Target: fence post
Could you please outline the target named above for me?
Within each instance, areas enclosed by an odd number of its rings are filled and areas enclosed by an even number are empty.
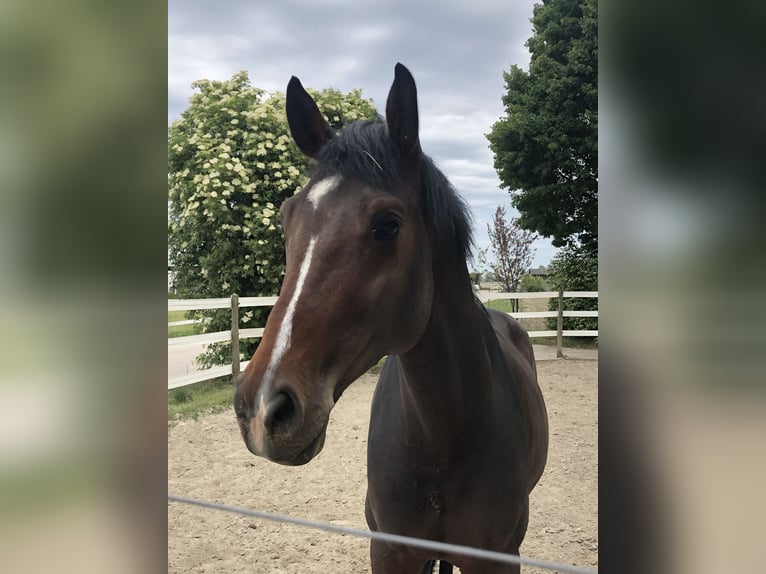
[[[559,289],[558,296],[558,304],[557,309],[558,313],[557,318],[557,329],[556,358],[563,358],[563,319],[563,289]]]
[[[232,362],[232,374],[235,381],[240,372],[239,332],[239,315],[238,311],[239,303],[237,294],[232,294],[231,299],[231,340]]]

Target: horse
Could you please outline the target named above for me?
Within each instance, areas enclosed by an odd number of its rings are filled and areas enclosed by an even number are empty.
[[[397,64],[383,119],[356,121],[335,134],[299,80],[293,76],[286,90],[286,111],[290,133],[301,152],[315,161],[306,187],[282,203],[280,219],[286,242],[286,272],[279,297],[267,321],[260,345],[237,383],[233,402],[242,438],[251,453],[288,466],[306,464],[322,450],[331,409],[351,383],[387,356],[373,396],[368,437],[366,519],[371,530],[518,554],[528,524],[529,494],[542,474],[547,459],[548,422],[529,336],[511,316],[483,307],[474,294],[466,264],[472,244],[471,218],[467,205],[420,146],[417,92],[413,76],[403,65]],[[438,559],[442,573],[457,565],[463,573],[519,573],[519,567],[450,553],[439,553],[372,540],[369,550],[373,574],[429,572]]]

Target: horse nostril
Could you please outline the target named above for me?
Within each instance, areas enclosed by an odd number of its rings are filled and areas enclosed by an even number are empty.
[[[297,403],[289,393],[285,392],[277,392],[269,402],[266,408],[266,413],[264,425],[269,432],[274,433],[288,433],[295,432],[301,424],[301,416]]]

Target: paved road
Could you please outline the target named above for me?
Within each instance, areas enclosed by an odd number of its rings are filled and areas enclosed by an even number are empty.
[[[168,349],[168,378],[194,373],[199,370],[193,362],[194,358],[205,350],[206,345],[196,345],[198,346],[178,349]]]

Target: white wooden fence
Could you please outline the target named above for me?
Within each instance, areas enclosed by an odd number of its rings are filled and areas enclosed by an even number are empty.
[[[239,309],[246,307],[269,307],[275,304],[277,297],[239,297],[235,294],[228,298],[175,300],[168,300],[168,311],[181,311],[230,308],[232,315],[231,330],[168,339],[168,349],[169,355],[173,350],[220,342],[231,341],[232,357],[239,358],[239,339],[258,338],[263,335],[263,329],[239,329]],[[563,318],[572,317],[598,317],[598,311],[579,311],[563,309],[563,298],[598,298],[598,291],[560,291],[554,292],[490,293],[486,300],[515,299],[557,298],[558,302],[557,310],[551,311],[514,312],[508,314],[518,319],[557,317],[557,330],[528,331],[530,338],[543,337],[557,337],[557,357],[563,357],[562,336],[575,337],[581,336],[598,337],[598,330],[563,330]],[[173,377],[168,379],[168,390],[223,376],[236,376],[245,368],[249,361],[240,361],[234,360],[232,364],[215,367],[190,374]],[[189,321],[168,323],[169,326],[189,323]]]

